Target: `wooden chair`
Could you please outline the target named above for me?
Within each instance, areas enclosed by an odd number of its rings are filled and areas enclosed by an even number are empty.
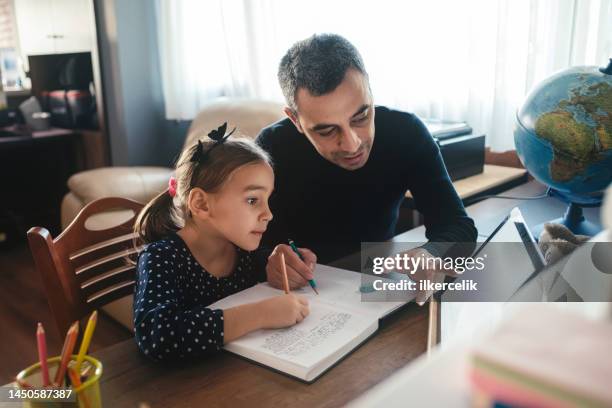
[[[33,227],[27,233],[30,249],[37,268],[42,277],[47,298],[60,333],[63,334],[75,320],[80,320],[91,312],[112,301],[132,293],[135,281],[135,267],[126,257],[135,255],[141,248],[135,248],[133,241],[134,236],[133,227],[135,220],[143,205],[128,199],[113,197],[95,200],[84,207],[69,226],[54,240],[47,228]],[[101,230],[89,229],[87,221],[93,215],[114,210],[129,210],[133,213],[128,220],[109,228]]]

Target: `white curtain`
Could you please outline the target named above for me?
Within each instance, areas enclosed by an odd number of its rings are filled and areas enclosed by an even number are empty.
[[[420,116],[434,119],[467,121],[476,131],[487,134],[487,144],[497,151],[514,148],[512,134],[516,110],[531,87],[557,70],[577,65],[604,65],[612,55],[612,0],[431,0],[427,1],[361,0],[157,0],[161,68],[167,119],[192,119],[200,108],[218,96],[249,97],[283,101],[276,76],[278,63],[287,49],[296,41],[316,33],[331,32],[343,35],[360,50],[370,77],[375,103],[413,112]]]

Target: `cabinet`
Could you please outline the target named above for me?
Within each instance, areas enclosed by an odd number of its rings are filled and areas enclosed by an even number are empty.
[[[16,14],[17,28],[19,34],[21,53],[25,64],[27,64],[27,56],[35,55],[92,51],[95,35],[92,31],[94,26],[93,21],[93,5],[91,0],[14,0]]]
[[[3,233],[10,236],[4,238],[14,242],[24,238],[28,227],[35,225],[43,225],[56,233],[60,232],[60,207],[62,198],[67,191],[67,181],[70,176],[83,169],[83,136],[75,131],[64,129],[53,129],[28,134],[17,127],[0,128],[0,173],[2,177],[3,198],[0,202],[0,237]]]

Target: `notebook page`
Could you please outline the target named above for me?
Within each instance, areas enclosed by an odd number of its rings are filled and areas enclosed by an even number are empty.
[[[406,302],[388,301],[362,301],[362,293],[359,291],[362,284],[362,274],[321,264],[317,264],[314,272],[317,285],[318,296],[308,285],[293,292],[295,293],[306,296],[310,302],[324,300],[327,304],[340,305],[356,313],[363,314],[369,314],[381,318],[403,305]],[[384,279],[383,276],[378,279]]]
[[[312,308],[313,304],[322,302],[332,305],[338,305],[357,314],[366,314],[380,319],[402,305],[406,302],[380,301],[382,302],[362,301],[360,287],[362,282],[360,273],[341,269],[319,264],[315,268],[315,278],[319,295],[316,295],[309,285],[291,292],[307,297]],[[247,303],[254,302],[282,294],[282,290],[272,288],[269,284],[264,282],[218,301],[209,307],[225,309]]]
[[[352,345],[357,338],[361,339],[374,332],[378,326],[377,320],[366,316],[360,316],[347,310],[329,306],[322,303],[312,304],[309,316],[299,323],[291,327],[273,330],[260,330],[249,334],[226,345],[225,349],[251,359],[301,378],[308,379],[310,371],[332,356],[334,362],[353,348],[347,345]]]

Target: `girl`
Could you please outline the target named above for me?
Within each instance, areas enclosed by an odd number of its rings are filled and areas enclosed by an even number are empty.
[[[269,299],[224,310],[207,308],[209,304],[253,285],[264,278],[263,268],[257,268],[250,253],[258,247],[263,233],[272,217],[267,201],[274,187],[274,176],[268,155],[252,142],[244,139],[227,139],[225,125],[208,135],[215,139],[197,144],[183,152],[176,166],[176,179],[171,179],[168,190],[155,197],[142,211],[135,224],[135,230],[143,241],[148,244],[139,256],[137,267],[138,274],[134,299],[134,323],[136,340],[141,351],[152,359],[159,360],[192,357],[219,350],[224,344],[257,329],[286,327],[301,321],[309,312],[307,299],[292,294],[281,295]]]

